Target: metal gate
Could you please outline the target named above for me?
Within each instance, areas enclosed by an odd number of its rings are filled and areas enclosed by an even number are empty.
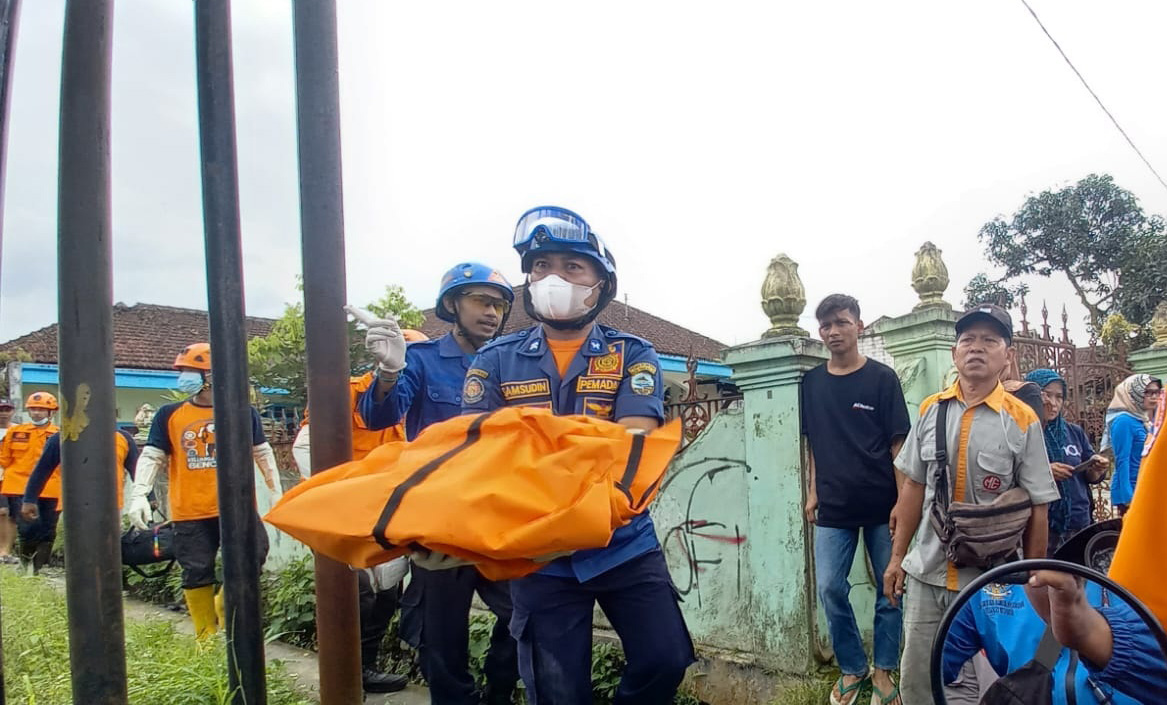
[[[1014,337],[1016,371],[1020,377],[1035,369],[1046,368],[1056,370],[1067,382],[1066,396],[1063,414],[1066,419],[1083,427],[1094,446],[1098,447],[1105,429],[1105,414],[1117,385],[1131,373],[1124,350],[1111,351],[1092,338],[1088,346],[1083,348],[1077,347],[1070,339],[1068,331],[1068,314],[1064,305],[1061,312],[1061,329],[1056,338],[1051,330],[1048,307],[1042,303],[1040,330],[1031,330],[1026,302],[1023,296],[1020,303],[1021,329]],[[1109,479],[1093,488],[1093,514],[1096,522],[1111,518],[1115,515],[1109,499]]]

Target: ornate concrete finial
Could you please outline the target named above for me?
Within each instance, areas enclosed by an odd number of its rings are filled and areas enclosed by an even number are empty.
[[[805,291],[797,271],[799,265],[783,253],[771,260],[761,290],[762,298],[761,307],[771,321],[771,327],[763,334],[763,338],[786,336],[808,337],[809,333],[798,326],[798,319],[806,305]]]
[[[920,302],[915,306],[915,310],[937,307],[951,309],[951,305],[944,301],[943,295],[950,282],[947,269],[941,257],[941,252],[932,242],[925,242],[916,254],[916,259],[912,272],[912,287],[919,294]]]
[[[1162,301],[1157,305],[1150,322],[1150,328],[1154,336],[1154,342],[1152,347],[1156,349],[1162,349],[1167,348],[1167,301]]]

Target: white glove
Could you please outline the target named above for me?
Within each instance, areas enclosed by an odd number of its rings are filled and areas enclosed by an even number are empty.
[[[411,551],[409,555],[414,564],[424,569],[432,571],[446,570],[464,566],[473,565],[471,562],[438,552],[428,550],[423,548],[416,551]]]
[[[159,448],[148,445],[143,447],[135,467],[135,477],[130,499],[125,513],[132,525],[140,529],[148,528],[153,512],[148,496],[153,488],[155,479],[161,468],[165,467],[168,461],[167,454]]]
[[[365,347],[378,362],[379,369],[388,373],[397,373],[406,367],[405,358],[406,344],[397,321],[393,319],[380,319],[367,311],[347,304],[344,309],[359,323],[367,327]]]
[[[253,446],[253,459],[260,469],[268,489],[272,495],[272,505],[279,501],[283,493],[279,472],[273,449],[269,443],[266,442]]]
[[[293,458],[302,477],[306,479],[311,476],[310,439],[309,425],[304,425],[297,434],[292,449]]]
[[[397,586],[403,579],[409,568],[409,560],[405,556],[366,569],[370,576],[370,581],[374,591],[379,592],[389,590]]]

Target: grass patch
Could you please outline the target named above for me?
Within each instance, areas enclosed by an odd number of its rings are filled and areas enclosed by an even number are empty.
[[[9,701],[38,705],[66,705],[72,703],[68,647],[68,630],[64,595],[41,579],[20,576],[14,571],[0,571],[0,592],[3,608],[3,638],[5,687]],[[129,696],[134,705],[207,705],[228,703],[230,694],[227,684],[225,642],[221,636],[203,641],[176,632],[172,624],[163,620],[126,621],[126,646]],[[280,666],[268,667],[268,704],[273,705],[308,705],[311,701],[296,693]]]

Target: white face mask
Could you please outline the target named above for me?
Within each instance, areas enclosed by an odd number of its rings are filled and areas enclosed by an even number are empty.
[[[593,309],[594,305],[587,305],[585,301],[602,282],[590,287],[570,283],[555,273],[529,284],[532,306],[539,315],[550,320],[569,321],[583,317]]]
[[[39,426],[46,425],[49,421],[49,416],[44,417],[39,419],[30,419],[33,424]]]

